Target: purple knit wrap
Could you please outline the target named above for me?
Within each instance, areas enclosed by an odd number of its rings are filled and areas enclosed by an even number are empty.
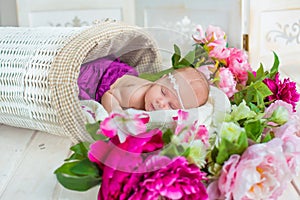
[[[105,58],[102,58],[86,63],[81,66],[80,73],[78,78],[79,94],[79,100],[88,100],[93,99],[99,102],[101,101],[101,98],[105,92],[109,90],[111,85],[119,78],[126,74],[127,75],[139,76],[138,75],[137,71],[132,67],[122,62],[118,59],[114,61]]]

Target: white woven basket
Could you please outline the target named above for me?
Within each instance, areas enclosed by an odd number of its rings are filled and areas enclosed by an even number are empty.
[[[77,80],[79,73],[81,64],[97,58],[113,54],[130,65],[136,67],[139,72],[158,72],[161,68],[161,59],[156,44],[149,35],[137,27],[128,25],[113,21],[105,21],[91,27],[78,28],[56,27],[22,28],[20,27],[4,27],[0,28],[0,122],[8,125],[44,131],[58,135],[69,136],[74,142],[91,140],[90,136],[86,133],[85,124],[78,97],[78,91]]]

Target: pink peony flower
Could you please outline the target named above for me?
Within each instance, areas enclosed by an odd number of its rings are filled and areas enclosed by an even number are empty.
[[[216,180],[209,184],[209,185],[207,189],[209,195],[209,199],[213,200],[214,199],[222,199],[231,200],[232,198],[232,193],[231,191],[234,187],[236,173],[236,169],[240,160],[240,155],[236,155],[234,154],[225,162],[222,168],[221,174],[218,180]]]
[[[114,137],[117,134],[121,142],[125,141],[127,136],[130,135],[137,135],[146,131],[146,124],[149,120],[149,118],[150,118],[148,114],[136,114],[133,116],[130,115],[125,113],[111,113],[100,125],[100,129],[102,134],[110,138]]]
[[[299,147],[300,141],[300,137],[294,134],[283,134],[281,138],[283,142],[283,146],[282,144],[284,154],[289,168],[290,169],[293,176],[298,176],[300,172],[300,145]]]
[[[221,90],[226,94],[228,98],[232,97],[237,91],[236,86],[237,83],[236,82],[234,79],[234,77],[230,70],[227,68],[220,68],[219,73],[219,77],[220,79],[218,85]]]
[[[300,117],[298,113],[293,113],[290,117],[290,119],[284,125],[272,129],[274,133],[275,137],[280,138],[283,142],[283,151],[285,155],[288,165],[292,173],[297,176],[300,174],[300,145],[299,147],[300,141],[300,127],[299,120],[300,122]]]
[[[293,110],[292,105],[287,103],[287,102],[281,100],[277,100],[271,104],[270,105],[265,111],[264,119],[265,118],[270,118],[268,119],[272,121],[272,124],[270,125],[281,125],[285,123],[290,119],[293,114]]]
[[[295,82],[291,82],[289,78],[285,78],[283,81],[279,80],[279,73],[277,73],[274,79],[270,79],[268,78],[264,80],[264,82],[269,88],[272,92],[273,94],[267,97],[269,101],[276,100],[282,100],[292,105],[293,107],[294,113],[295,111],[296,103],[298,102],[300,98],[300,94],[297,92],[296,88],[296,84]]]
[[[91,161],[96,163],[103,171],[101,188],[98,194],[98,199],[120,199],[127,200],[134,188],[133,186],[137,185],[142,174],[147,172],[151,169],[146,167],[144,164],[144,159],[151,156],[158,154],[160,149],[163,147],[162,132],[158,129],[154,129],[147,133],[142,137],[138,137],[128,136],[125,142],[121,144],[116,135],[109,142],[97,141],[91,145],[88,153],[88,157]]]
[[[178,110],[178,115],[172,118],[176,121],[175,135],[179,137],[178,138],[180,143],[189,143],[193,141],[194,140],[199,140],[208,147],[209,145],[209,134],[207,129],[205,125],[199,125],[198,120],[194,120],[192,124],[191,123],[187,121],[189,117],[189,113],[185,111],[181,110]]]
[[[121,143],[120,142],[117,136],[111,138],[109,142],[106,142],[99,140],[92,144],[88,153],[88,158],[93,162],[97,163],[101,169],[105,165],[111,167],[115,169],[121,170],[129,172],[132,171],[131,166],[135,163],[139,163],[141,160],[141,153],[145,153],[146,157],[148,152],[160,153],[156,151],[163,147],[162,133],[160,129],[154,129],[145,134],[144,132],[143,136],[139,137],[128,136],[125,142]],[[130,160],[132,162],[127,162]]]
[[[195,34],[192,36],[195,41],[196,42],[202,44],[206,44],[213,41],[218,40],[223,40],[225,43],[226,45],[226,35],[224,31],[219,27],[209,25],[206,30],[206,32],[205,33],[201,25],[197,25],[196,28],[196,30],[198,34]]]
[[[235,77],[238,83],[240,83],[244,85],[246,84],[248,78],[248,74],[247,71],[252,71],[252,70],[249,63],[248,62],[248,58],[247,54],[240,49],[234,48],[230,48],[228,49],[230,53],[230,54],[227,59],[227,65],[228,67]]]
[[[291,105],[284,101],[280,100],[277,100],[271,104],[270,105],[265,111],[265,116],[263,117],[271,117],[272,113],[280,106],[284,107],[288,112],[290,117],[291,116],[293,115],[293,109]]]
[[[212,75],[213,75],[213,73],[216,69],[217,68],[213,65],[203,65],[199,67],[198,66],[197,70],[203,73],[207,79],[208,80],[210,80]]]
[[[192,36],[195,42],[202,44],[204,44],[208,42],[206,38],[205,33],[201,25],[197,25],[196,28],[197,34],[193,34]]]
[[[153,167],[159,168],[158,170],[143,174],[140,178],[140,182],[133,187],[134,191],[132,196],[127,199],[132,200],[136,200],[171,199],[184,199],[182,200],[199,199],[204,200],[208,199],[208,195],[205,187],[202,181],[206,180],[205,173],[201,172],[197,166],[193,164],[189,164],[184,157],[177,157],[172,160],[166,157],[158,156],[156,157],[150,158],[151,162],[147,161],[146,164],[149,167]],[[156,162],[163,163],[169,163],[168,165],[158,166]]]
[[[245,151],[241,157],[237,155],[232,155],[229,160],[224,163],[219,181],[217,183],[213,181],[213,185],[209,187],[208,191],[216,191],[219,197],[227,199],[239,199],[243,200],[250,199],[276,199],[281,195],[285,188],[292,179],[291,172],[286,161],[286,158],[282,147],[283,143],[279,138],[276,138],[267,143],[257,144],[251,146]]]
[[[221,40],[225,40],[226,42],[226,34],[221,28],[217,26],[209,25],[206,30],[206,38],[209,40],[207,41]]]
[[[223,40],[216,40],[206,45],[208,46],[210,50],[209,51],[209,56],[217,59],[222,60],[227,59],[230,55],[230,51],[226,46],[226,42]]]
[[[189,113],[180,109],[177,113],[178,115],[172,118],[176,121],[177,125],[175,131],[175,135],[178,135],[186,126],[185,122],[188,118],[189,117]]]

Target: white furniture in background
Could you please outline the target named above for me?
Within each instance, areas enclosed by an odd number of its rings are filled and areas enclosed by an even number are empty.
[[[257,0],[251,0],[249,6],[250,11],[249,24],[249,58],[252,65],[258,67],[260,62],[262,62],[266,68],[270,68],[273,63],[273,50],[279,56],[281,65],[280,64],[280,69],[290,75],[292,79],[300,81],[300,77],[295,75],[294,71],[299,71],[300,67],[300,0]]]
[[[157,0],[146,1],[144,0],[136,0],[136,13],[135,17],[137,25],[148,27],[161,27],[174,30],[188,35],[189,37],[195,30],[195,25],[200,24],[205,28],[210,25],[220,26],[228,35],[230,46],[241,47],[242,41],[242,22],[243,18],[242,13],[242,0],[213,0],[215,1],[207,0],[163,0],[165,1]]]
[[[134,24],[134,12],[132,9],[134,8],[132,0],[62,0],[16,0],[17,2],[18,22],[19,26],[81,26],[92,25],[93,22],[107,18],[112,18],[118,20],[124,21],[129,24]]]
[[[157,0],[146,1],[144,0],[135,0],[135,19],[138,26],[144,27],[157,39],[163,59],[163,63],[167,69],[172,64],[170,59],[174,51],[172,46],[176,44],[180,47],[184,54],[191,50],[191,46],[194,42],[191,35],[196,31],[195,27],[200,24],[204,29],[208,27],[208,25],[220,26],[228,35],[230,46],[242,47],[242,29],[243,23],[242,6],[243,0],[213,0],[215,1],[207,0],[163,0],[165,1]]]
[[[96,20],[100,20],[106,18],[112,18],[117,20],[121,20],[129,24],[134,24],[146,28],[157,40],[167,66],[170,65],[170,57],[173,52],[173,43],[178,44],[184,51],[189,50],[192,43],[191,35],[195,30],[195,25],[200,24],[205,28],[210,24],[219,26],[228,34],[229,46],[242,47],[248,50],[250,62],[253,68],[257,68],[260,62],[264,63],[266,67],[270,67],[273,61],[273,56],[272,51],[276,52],[280,58],[285,70],[292,70],[296,67],[299,67],[300,59],[300,0],[227,0],[163,0],[62,0],[16,0],[17,4],[18,22],[20,26],[79,26],[90,25]]]
[[[195,26],[200,23],[205,29],[209,24],[219,26],[228,34],[230,46],[242,47],[242,0],[226,0],[226,2],[222,0],[166,0],[162,1],[158,0],[63,0],[17,0],[18,20],[20,26],[80,26],[91,25],[93,21],[107,18],[111,18],[124,21],[125,23],[137,25],[146,29],[150,32],[157,41],[163,58],[163,62],[166,67],[170,67],[170,59],[173,53],[173,43],[178,44],[185,54],[190,49],[193,42],[191,35],[195,32]]]

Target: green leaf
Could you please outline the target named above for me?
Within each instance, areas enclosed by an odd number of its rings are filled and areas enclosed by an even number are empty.
[[[254,90],[259,91],[259,92],[262,96],[264,98],[273,94],[271,90],[270,90],[266,84],[261,81],[258,81],[260,82],[256,82],[254,85],[253,83]]]
[[[270,132],[266,134],[261,142],[262,143],[264,143],[268,142],[274,138],[274,136],[273,138],[271,134],[270,134]]]
[[[262,125],[260,120],[249,120],[244,123],[245,125],[244,127],[248,138],[252,139],[254,141],[258,141],[259,137],[260,138],[263,131],[264,126]]]
[[[238,92],[237,91],[234,95],[234,98],[233,103],[237,105],[239,105],[242,101],[243,100],[246,93],[246,90],[242,90]]]
[[[99,176],[99,170],[96,164],[92,162],[87,158],[86,159],[79,161],[76,165],[71,168],[70,167],[70,171],[74,173],[74,174],[81,175],[93,176],[95,177]]]
[[[71,147],[70,150],[74,152],[69,158],[64,161],[78,160],[82,160],[86,158],[87,158],[87,154],[89,149],[90,143],[88,142],[81,142]]]
[[[249,71],[247,71],[248,75],[248,77],[247,84],[245,85],[249,85],[254,82],[255,82],[255,77],[253,73]]]
[[[251,102],[252,102],[254,98],[256,92],[257,92],[254,88],[254,84],[250,85],[245,91],[245,95],[244,100],[245,100],[248,105],[250,101]]]
[[[279,63],[279,59],[276,53],[274,52],[273,51],[274,57],[274,62],[269,74],[268,73],[268,78],[274,79],[275,75],[278,71],[280,61]]]
[[[178,63],[179,64],[173,67],[180,68],[190,66],[192,66],[194,62],[195,58],[195,51],[189,51],[187,55]],[[180,66],[182,67],[179,67]]]
[[[266,75],[268,72],[265,72],[262,64],[260,64],[260,66],[258,70],[256,72],[256,76],[254,82],[263,81],[265,79]]]
[[[216,161],[217,163],[222,165],[226,160],[228,160],[231,155],[236,154],[241,154],[245,151],[248,146],[248,142],[246,133],[242,133],[239,137],[237,142],[231,142],[224,138],[222,138],[218,148],[218,154],[216,157]]]
[[[264,97],[260,91],[257,91],[256,93],[255,100],[257,102],[257,106],[262,112],[265,108],[264,99]]]
[[[178,151],[177,145],[173,143],[168,143],[168,144],[164,146],[165,147],[161,150],[160,154],[163,155],[167,156],[171,158],[173,158],[182,154]]]
[[[250,102],[249,101],[248,105],[252,111],[257,112],[255,113],[259,113],[261,111],[254,103]]]
[[[60,183],[62,185],[66,188],[72,190],[81,191],[85,191],[101,183],[101,178],[99,174],[97,174],[97,176],[86,175],[86,176],[79,175],[74,173],[71,169],[75,167],[81,161],[75,161],[73,162],[69,162],[64,164],[60,167],[54,172],[56,175],[57,179]]]
[[[86,124],[86,129],[87,131],[95,141],[100,140],[101,140],[105,141],[109,139],[109,138],[105,136],[102,134],[97,134],[98,129],[99,131],[100,125],[101,122],[95,122],[97,123],[90,124]]]
[[[188,147],[182,154],[182,156],[187,158],[189,156],[191,148],[190,150],[190,147]]]
[[[173,68],[169,68],[165,70],[163,70],[157,73],[149,74],[148,73],[140,74],[139,77],[153,82],[159,79],[160,78],[164,75],[172,72],[173,70],[174,72],[174,68],[172,67]]]
[[[175,66],[175,69],[178,69],[183,68],[188,66],[185,64],[177,64],[179,65]]]
[[[181,54],[180,49],[175,43],[174,45],[174,53],[171,59],[172,59],[172,65],[173,67],[177,66],[178,63],[181,57]]]
[[[163,134],[162,138],[164,142],[165,145],[170,143],[174,134],[170,129],[167,129]]]
[[[211,157],[213,161],[213,162],[217,162],[216,159],[218,155],[219,151],[217,147],[216,149],[216,145],[211,152]]]

